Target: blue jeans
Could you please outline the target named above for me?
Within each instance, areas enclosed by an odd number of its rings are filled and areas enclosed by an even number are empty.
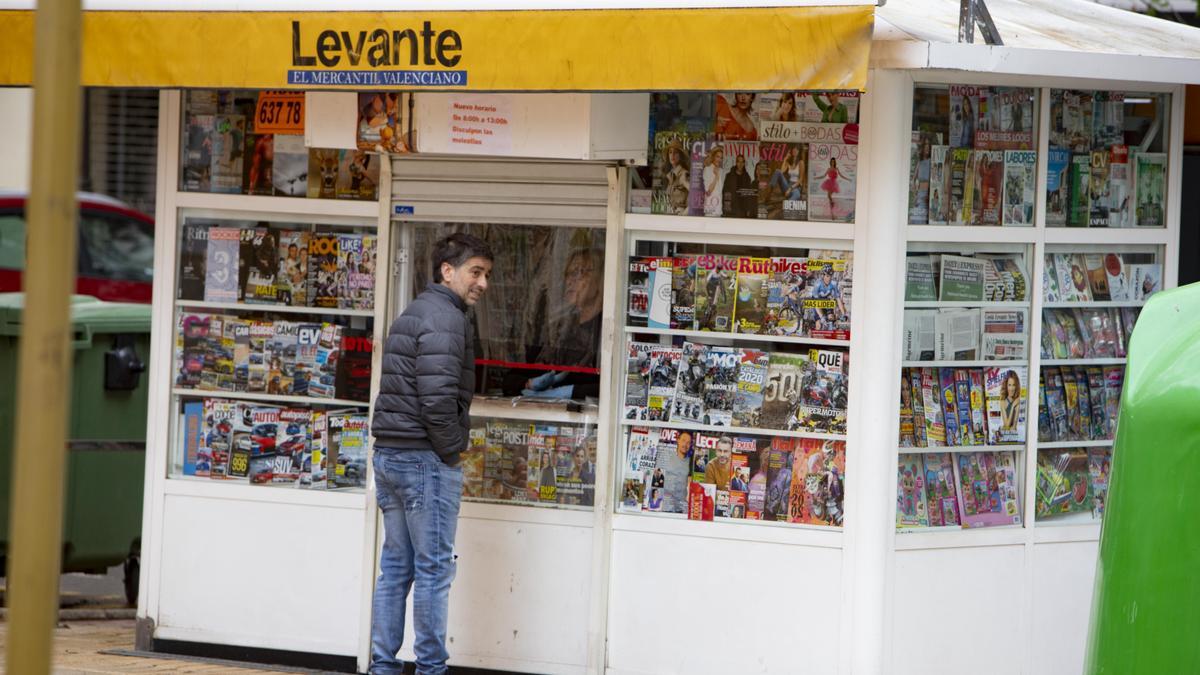
[[[377,447],[373,460],[377,501],[383,514],[385,534],[380,563],[381,572],[374,591],[371,636],[371,674],[402,673],[402,661],[396,656],[404,637],[406,599],[411,588],[413,593],[416,670],[418,674],[440,675],[447,672],[448,653],[446,649],[448,594],[456,570],[455,537],[463,480],[462,467],[448,467],[432,450],[397,450]]]

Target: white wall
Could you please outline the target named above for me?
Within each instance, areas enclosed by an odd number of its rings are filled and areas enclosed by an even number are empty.
[[[5,130],[4,152],[0,152],[0,189],[17,190],[24,191],[28,190],[31,155],[32,129],[32,89],[24,88],[0,88],[0,128]]]

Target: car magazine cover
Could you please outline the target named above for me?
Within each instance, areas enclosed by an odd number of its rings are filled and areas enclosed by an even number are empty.
[[[925,484],[930,527],[960,526],[959,508],[958,504],[954,463],[950,453],[933,453],[924,455]]]
[[[682,351],[680,347],[667,347],[654,344],[650,351],[648,380],[649,384],[647,403],[647,419],[654,421],[670,421]]]
[[[296,364],[299,348],[298,324],[276,320],[272,325],[272,334],[265,348],[264,356],[267,366],[267,394],[292,395]]]
[[[798,424],[797,417],[801,401],[802,385],[809,355],[777,351],[770,354],[766,385],[763,392],[763,401],[761,413],[761,428],[787,430],[795,428]]]
[[[328,485],[328,413],[323,410],[313,410],[312,413],[310,446],[311,450],[311,488],[316,489],[326,489]]]
[[[694,296],[695,304],[696,329],[703,331],[732,332],[733,313],[737,291],[737,257],[714,254],[703,254],[696,257],[695,290]]]
[[[213,227],[209,229],[204,272],[203,301],[208,302],[232,303],[239,301],[239,256],[241,234],[239,228]]]
[[[206,353],[212,321],[210,315],[185,313],[180,315],[178,328],[175,341],[175,386],[182,388],[199,388],[206,368]]]
[[[308,272],[307,292],[310,306],[324,308],[339,308],[338,292],[339,270],[339,248],[340,238],[337,234],[315,233],[309,237]]]
[[[704,405],[706,378],[708,367],[706,354],[708,347],[700,343],[683,342],[671,417],[672,421],[700,423],[704,417]]]
[[[929,527],[929,516],[927,508],[924,471],[922,465],[922,454],[902,454],[899,459],[897,477],[896,528]]]
[[[760,334],[764,333],[764,319],[767,307],[767,292],[766,281],[771,274],[771,258],[744,257],[738,257],[737,268],[737,292],[734,313],[735,333]]]
[[[764,392],[769,368],[769,356],[765,351],[743,348],[738,348],[737,388],[734,398],[732,414],[732,424],[739,427],[758,428],[762,426],[762,413]]]
[[[311,487],[312,451],[311,444],[313,412],[307,409],[289,408],[281,410],[276,448],[277,456],[290,458],[290,468],[285,473],[290,475],[289,481],[295,481],[298,487]],[[284,482],[277,473],[273,478],[273,482]]]
[[[797,418],[790,429],[840,434],[846,433],[847,388],[846,383],[846,353],[842,351],[812,349],[809,354],[803,373],[801,401]]]
[[[1021,520],[1017,500],[1014,453],[1010,452],[957,453],[955,466],[958,486],[962,524],[964,528],[973,528],[1003,525],[1019,525]]]
[[[671,314],[670,329],[695,330],[695,305],[694,301],[696,265],[694,256],[676,256],[672,262],[671,303]]]
[[[233,420],[237,412],[236,402],[226,399],[204,398],[203,403],[203,421],[201,443],[198,453],[196,476],[209,476],[222,479],[227,473]],[[207,472],[204,466],[205,460],[209,463]]]

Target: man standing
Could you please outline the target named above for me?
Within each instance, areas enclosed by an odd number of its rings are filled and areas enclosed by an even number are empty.
[[[412,587],[417,674],[439,675],[447,672],[446,640],[448,592],[456,570],[454,543],[463,479],[460,454],[468,444],[470,407],[475,384],[472,330],[465,311],[477,302],[488,287],[493,255],[487,243],[471,235],[456,233],[437,242],[432,253],[433,281],[392,324],[385,344],[380,391],[375,403],[372,431],[376,440],[373,461],[377,501],[384,518],[385,538],[380,562],[381,572],[374,591],[370,674],[401,674],[403,663],[396,657],[403,641],[406,599]]]

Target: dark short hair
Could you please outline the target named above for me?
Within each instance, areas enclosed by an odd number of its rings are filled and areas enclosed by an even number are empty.
[[[493,254],[490,245],[478,237],[465,233],[453,233],[436,242],[433,249],[432,262],[433,281],[438,284],[443,280],[441,271],[442,263],[448,263],[453,267],[458,268],[471,258],[480,257],[493,262]]]

